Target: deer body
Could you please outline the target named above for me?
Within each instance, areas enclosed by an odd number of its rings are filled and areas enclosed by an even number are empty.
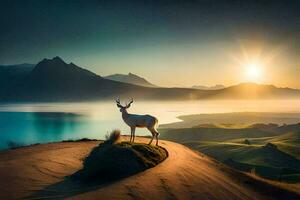
[[[155,136],[156,140],[156,145],[158,145],[158,137],[159,133],[157,132],[156,128],[158,124],[158,119],[150,115],[144,115],[130,114],[127,112],[127,108],[129,108],[131,104],[134,101],[132,101],[128,104],[126,106],[122,106],[119,101],[118,99],[117,101],[117,105],[120,109],[120,111],[122,114],[122,118],[125,123],[131,128],[131,134],[130,141],[134,142],[135,136],[135,130],[137,127],[142,128],[146,128],[151,132],[152,136],[152,138],[149,144],[151,144]]]
[[[158,121],[156,118],[150,115],[144,115],[130,114],[126,112],[127,113],[122,113],[122,117],[125,123],[130,127],[138,127],[143,128],[148,127],[150,128],[156,125]]]

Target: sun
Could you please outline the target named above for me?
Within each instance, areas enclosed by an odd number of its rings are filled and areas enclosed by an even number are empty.
[[[262,67],[257,63],[248,63],[250,64],[246,64],[245,67],[247,79],[250,81],[259,81],[262,77]]]

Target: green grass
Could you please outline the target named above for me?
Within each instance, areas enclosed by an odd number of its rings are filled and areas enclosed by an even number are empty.
[[[161,130],[162,138],[178,142],[204,153],[230,166],[242,171],[249,172],[255,169],[256,175],[270,179],[283,181],[291,183],[300,183],[300,124],[279,126],[275,124],[256,124],[242,129],[240,125],[236,126],[229,124],[229,126],[220,126],[204,124],[193,128],[165,129]]]
[[[300,160],[300,145],[294,145],[283,143],[275,143],[281,151],[285,152],[291,155],[299,160]]]
[[[295,157],[283,151],[278,147],[274,148],[264,145],[250,145],[238,143],[226,142],[192,142],[190,143],[185,143],[185,145],[202,152],[230,166],[242,171],[249,172],[253,169],[255,169],[257,174],[265,178],[285,181],[290,182],[300,182],[300,161]]]
[[[278,181],[282,181],[290,183],[298,183],[300,179],[300,170],[297,170],[286,168],[270,167],[257,165],[244,163],[235,161],[231,159],[227,159],[224,163],[236,169],[241,170],[239,171],[249,172],[257,176],[257,175],[261,177],[269,179]]]
[[[85,181],[96,181],[100,182],[114,180],[126,177],[137,173],[143,171],[147,169],[155,166],[167,158],[168,154],[166,150],[162,147],[149,145],[140,143],[135,143],[123,142],[114,144],[107,142],[105,142],[94,148],[88,157],[84,161],[84,167],[79,171],[72,176],[77,179]]]

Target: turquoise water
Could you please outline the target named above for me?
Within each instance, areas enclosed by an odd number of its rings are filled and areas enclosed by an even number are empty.
[[[130,129],[123,121],[120,113],[114,102],[100,102],[96,103],[81,103],[59,104],[6,104],[0,105],[0,149],[5,149],[14,146],[20,146],[38,143],[43,143],[74,139],[86,138],[95,139],[104,139],[106,134],[115,129],[121,130],[122,134],[129,134]],[[157,114],[157,111],[162,111],[166,114],[160,116],[165,119],[159,122],[166,123],[177,120],[173,112],[167,112],[167,107],[151,106],[153,103],[147,103],[147,106],[138,105],[131,109],[134,112],[144,114]],[[138,129],[136,132],[137,135],[151,135],[146,129]],[[150,113],[151,109],[155,113]],[[145,112],[146,108],[149,112]],[[169,116],[174,116],[173,119]]]
[[[63,103],[41,104],[0,104],[0,149],[5,149],[10,146],[52,142],[57,141],[72,139],[88,138],[95,139],[103,139],[107,133],[114,129],[120,129],[123,134],[129,134],[129,127],[122,121],[121,114],[113,101],[111,102]],[[160,102],[134,102],[129,110],[130,113],[149,114],[156,116],[161,124],[179,121],[175,116],[202,113],[216,113],[239,112],[249,111],[264,112],[300,112],[300,106],[299,101],[210,101]],[[151,135],[146,129],[138,129],[135,135]]]
[[[83,116],[76,114],[67,113],[45,112],[0,112],[0,129],[1,131],[0,136],[1,138],[0,143],[0,148],[5,148],[9,145],[24,145],[36,143],[41,143],[64,140],[69,139],[85,137],[84,133],[83,135],[84,130],[88,130],[86,137],[100,138],[97,134],[96,123]]]

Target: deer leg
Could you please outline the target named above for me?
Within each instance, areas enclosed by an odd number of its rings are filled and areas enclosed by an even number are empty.
[[[148,144],[149,146],[152,142],[154,137],[152,134],[152,137],[149,143]]]
[[[130,142],[132,142],[133,131],[133,127],[131,127],[131,131]]]
[[[155,133],[152,129],[151,134],[152,132],[152,137],[149,143],[149,146],[151,144],[155,136]]]
[[[153,129],[148,127],[146,128],[151,132],[152,136],[152,138],[148,144],[149,145],[152,143],[154,135],[153,133]]]
[[[133,131],[132,135],[133,133],[133,142],[134,144],[135,134],[135,128],[134,126],[132,133]]]

